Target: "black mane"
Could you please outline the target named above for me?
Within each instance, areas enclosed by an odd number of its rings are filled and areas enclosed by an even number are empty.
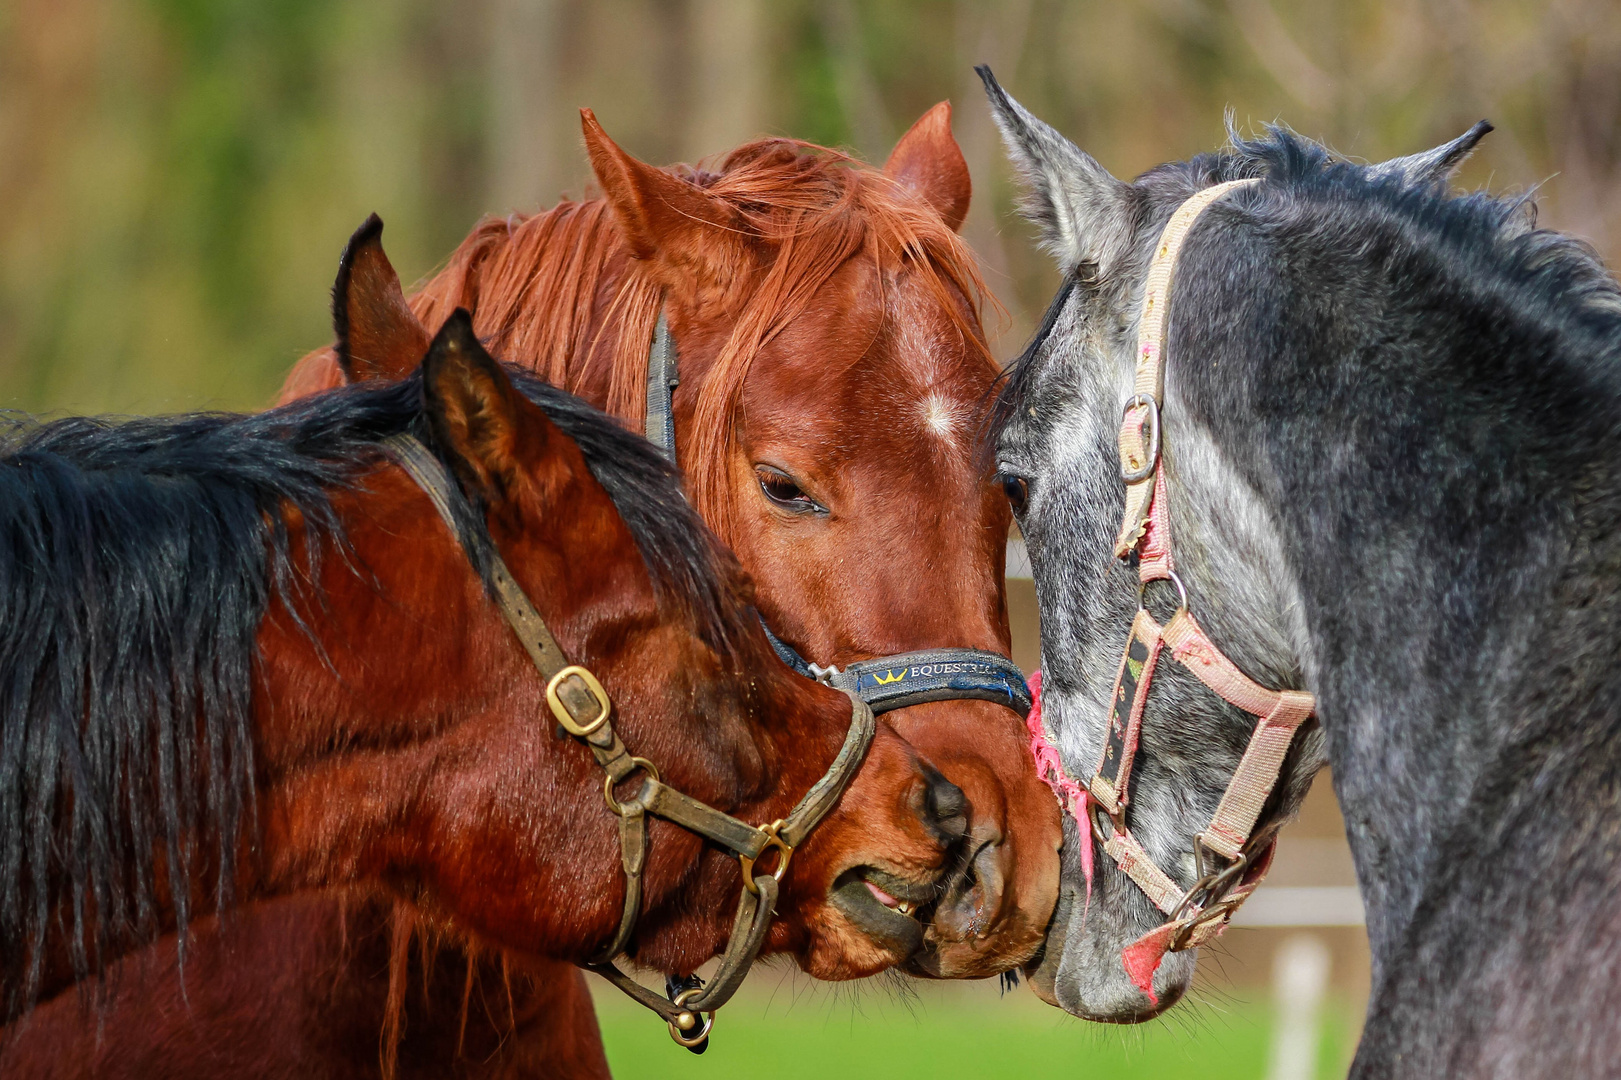
[[[155,895],[170,893],[183,943],[193,874],[217,869],[217,902],[228,904],[238,840],[252,824],[254,762],[250,718],[259,625],[274,592],[292,598],[315,567],[292,565],[285,522],[292,511],[302,518],[309,561],[343,556],[344,538],[328,492],[357,485],[384,458],[378,440],[408,429],[427,439],[419,377],[395,385],[350,387],[256,415],[202,414],[116,421],[74,418],[40,424],[21,417],[0,430],[0,930],[4,1020],[25,1011],[38,989],[47,931],[61,918],[81,978],[111,949],[156,932]],[[634,536],[662,600],[680,603],[704,637],[728,653],[740,621],[731,570],[711,535],[682,497],[673,469],[643,440],[578,399],[514,371],[512,380],[576,442]],[[483,537],[482,521],[468,517],[463,533]],[[52,875],[69,884],[53,891]]]

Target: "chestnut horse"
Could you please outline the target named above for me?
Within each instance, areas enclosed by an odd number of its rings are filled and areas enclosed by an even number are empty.
[[[973,454],[978,413],[997,377],[979,330],[974,260],[954,231],[967,213],[970,180],[942,103],[904,135],[882,172],[792,140],[766,140],[734,150],[714,172],[654,169],[624,154],[585,113],[583,130],[604,197],[480,225],[409,306],[429,324],[459,304],[472,309],[479,333],[508,356],[640,427],[644,424],[650,346],[661,305],[680,357],[672,408],[679,459],[691,469],[692,495],[756,580],[758,606],[774,630],[803,655],[828,666],[940,644],[1008,650],[1002,571],[1008,510]],[[435,949],[409,952],[403,922],[374,907],[347,915],[334,902],[240,918],[231,935],[251,961],[211,986],[189,978],[190,999],[180,1002],[170,951],[125,978],[129,991],[100,1018],[118,1050],[101,1058],[104,1067],[156,1058],[169,1038],[204,1039],[222,1049],[269,1025],[287,1034],[253,1046],[303,1074],[349,1075],[374,1065],[386,999],[405,1008],[401,1070],[479,1069],[605,1076],[606,1067],[579,972],[505,960],[501,972],[434,960]],[[1057,808],[1030,768],[1020,717],[987,701],[942,701],[889,712],[887,718],[971,797],[971,860],[927,928],[923,970],[946,976],[990,975],[1028,958],[1041,941],[1055,898]],[[397,377],[384,344],[311,354],[288,378],[284,400],[355,378]],[[870,932],[906,933],[877,903],[861,907]],[[143,1008],[155,1000],[192,1018],[159,1026]],[[425,992],[403,996],[405,958]],[[84,1026],[75,1006],[63,1006],[71,1030]],[[229,1057],[232,1068],[256,1068],[260,1058]]]
[[[776,910],[767,949],[791,952],[811,973],[850,976],[881,970],[907,954],[864,934],[830,898],[854,880],[925,893],[966,830],[962,797],[886,726],[853,722],[850,697],[800,678],[778,660],[753,614],[747,581],[682,499],[673,472],[645,443],[573,397],[524,376],[517,387],[473,337],[470,316],[456,311],[428,349],[420,374],[399,383],[324,395],[255,417],[201,415],[109,425],[76,419],[13,430],[4,453],[0,750],[0,954],[9,1019],[169,929],[230,903],[322,888],[384,886],[466,941],[581,964],[621,937],[621,830],[603,795],[663,816],[647,829],[640,909],[627,945],[643,963],[689,971],[720,950],[733,928],[726,900],[743,886],[735,865],[702,841],[722,813],[771,822],[830,777],[852,786],[821,800],[792,861],[753,881],[760,911]],[[545,649],[590,667],[618,704],[611,717],[600,689],[586,714],[556,698],[568,667],[545,685]],[[679,813],[660,808],[655,761],[667,786],[699,801]],[[560,724],[588,739],[597,761],[539,719],[548,700]],[[491,603],[531,618],[522,646]],[[25,1053],[6,1063],[7,1076],[31,1071]],[[645,773],[639,795],[615,783]]]

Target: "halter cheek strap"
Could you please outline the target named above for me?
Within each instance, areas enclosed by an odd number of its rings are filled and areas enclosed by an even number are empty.
[[[1178,253],[1202,211],[1229,192],[1258,182],[1242,179],[1204,189],[1180,205],[1162,232],[1143,290],[1133,394],[1125,404],[1118,442],[1127,503],[1114,551],[1118,558],[1137,556],[1141,588],[1160,580],[1174,584],[1181,600],[1174,616],[1162,627],[1141,605],[1132,623],[1118,670],[1103,749],[1084,796],[1076,801],[1044,731],[1032,731],[1032,745],[1044,775],[1083,821],[1108,855],[1168,919],[1124,950],[1121,960],[1134,982],[1154,1001],[1152,978],[1165,952],[1197,947],[1220,934],[1240,904],[1256,889],[1271,864],[1274,836],[1253,834],[1256,821],[1275,784],[1296,729],[1315,712],[1315,699],[1307,692],[1265,689],[1248,677],[1214,644],[1189,611],[1186,591],[1175,569],[1169,520],[1161,409],[1163,401],[1168,300]],[[1193,844],[1198,880],[1185,890],[1148,855],[1127,825],[1131,772],[1138,751],[1146,702],[1154,677],[1168,654],[1216,695],[1258,718],[1248,746],[1209,823],[1195,836]]]

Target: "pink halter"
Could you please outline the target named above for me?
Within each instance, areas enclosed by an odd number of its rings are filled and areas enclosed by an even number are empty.
[[[1092,837],[1168,918],[1122,951],[1122,963],[1131,979],[1156,1004],[1152,980],[1165,953],[1199,946],[1221,934],[1236,909],[1260,883],[1271,863],[1274,838],[1252,838],[1253,828],[1277,778],[1295,731],[1316,709],[1311,693],[1268,690],[1248,678],[1208,637],[1188,610],[1186,589],[1175,571],[1168,518],[1161,421],[1165,360],[1164,342],[1170,283],[1179,249],[1201,212],[1232,189],[1257,183],[1242,179],[1207,188],[1181,204],[1164,229],[1146,280],[1141,312],[1134,393],[1125,406],[1119,441],[1123,478],[1127,484],[1126,511],[1114,553],[1122,559],[1137,553],[1141,585],[1166,579],[1176,587],[1181,602],[1172,619],[1162,626],[1141,606],[1133,620],[1116,679],[1109,725],[1100,759],[1086,788],[1068,776],[1042,722],[1039,672],[1030,681],[1035,703],[1028,720],[1037,772],[1052,787],[1062,807],[1083,826],[1082,866],[1090,904],[1093,864]],[[1167,646],[1172,657],[1221,698],[1260,719],[1210,823],[1193,840],[1199,879],[1185,891],[1156,864],[1126,826],[1130,773],[1137,753],[1144,709],[1154,675]]]

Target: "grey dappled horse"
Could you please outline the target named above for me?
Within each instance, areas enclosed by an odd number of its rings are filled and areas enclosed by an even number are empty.
[[[1294,814],[1316,770],[1331,763],[1367,911],[1374,986],[1353,1076],[1621,1076],[1621,365],[1621,292],[1589,248],[1533,226],[1526,201],[1448,195],[1444,181],[1487,128],[1425,154],[1376,166],[1353,165],[1283,130],[1123,182],[1008,97],[985,72],[993,110],[1029,194],[1027,210],[1070,282],[1005,389],[993,447],[1029,548],[1042,615],[1045,716],[1069,774],[1084,783],[1098,762],[1119,654],[1138,601],[1136,573],[1112,557],[1124,499],[1117,435],[1132,382],[1139,299],[1158,233],[1183,200],[1220,181],[1260,178],[1211,205],[1188,235],[1170,288],[1162,451],[1179,570],[1199,622],[1246,674],[1266,687],[1314,692],[1317,717],[1300,728],[1257,828],[1267,831]],[[1209,819],[1256,722],[1164,662],[1144,711],[1129,828],[1182,888],[1195,880],[1191,838]],[[1089,904],[1079,870],[1081,833],[1066,819],[1065,889],[1033,984],[1043,997],[1084,1018],[1140,1020],[1178,999],[1193,974],[1193,951],[1168,953],[1153,982],[1157,1006],[1125,974],[1120,950],[1166,918],[1100,851]],[[1147,600],[1162,620],[1176,594],[1158,585]]]

